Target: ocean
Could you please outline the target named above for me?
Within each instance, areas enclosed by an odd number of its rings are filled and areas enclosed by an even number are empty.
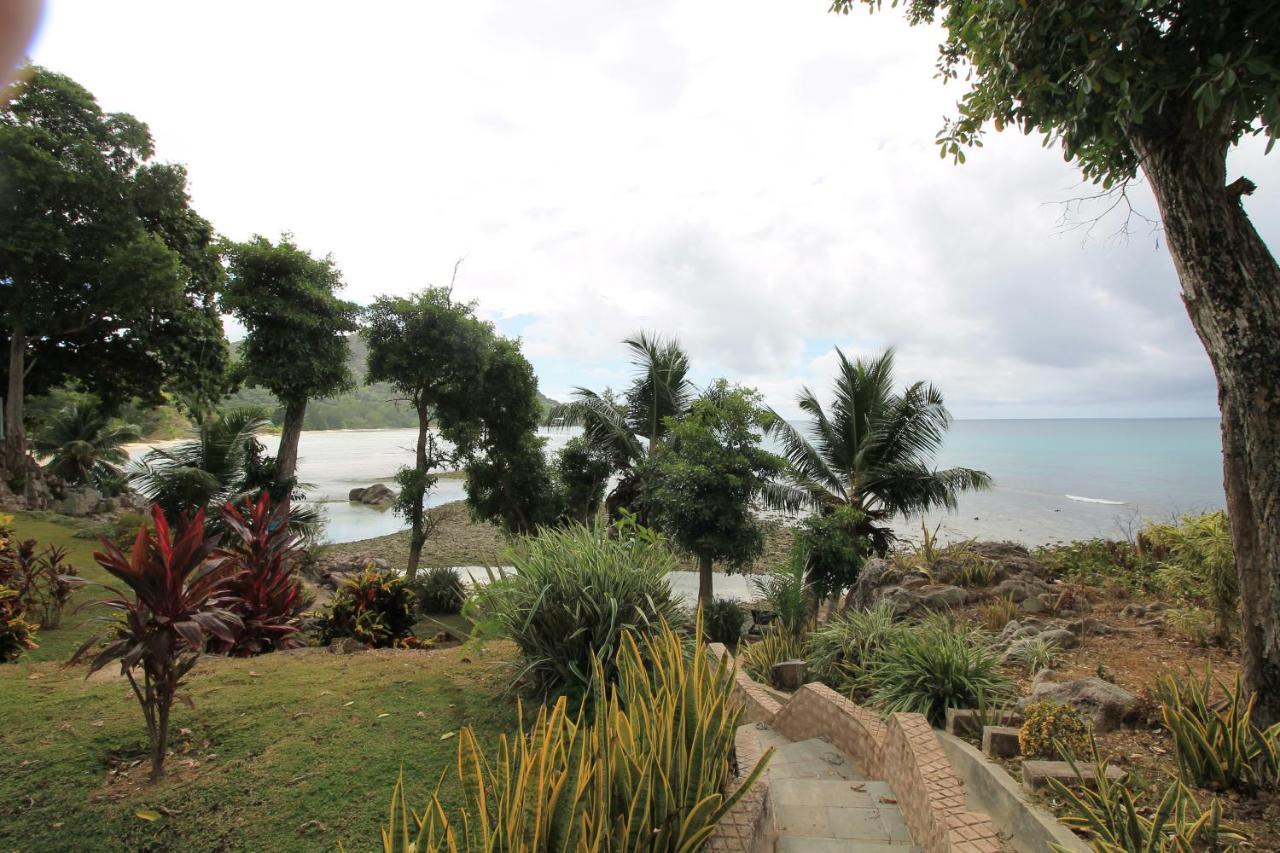
[[[955,420],[936,463],[941,467],[957,465],[985,470],[996,482],[992,491],[963,495],[956,513],[935,513],[923,521],[931,530],[938,525],[944,541],[972,538],[1009,540],[1031,545],[1096,537],[1120,538],[1129,535],[1147,518],[1164,520],[1181,513],[1223,508],[1220,427],[1216,419],[1063,419],[1055,420]],[[404,523],[390,511],[380,511],[347,502],[349,489],[389,481],[399,466],[411,463],[416,430],[335,430],[304,432],[300,444],[299,478],[310,497],[321,504],[327,517],[326,540],[344,542],[384,535],[403,529]],[[430,495],[430,506],[464,498],[462,479],[443,478]],[[919,539],[921,518],[895,520],[895,529],[906,538]],[[550,451],[560,448],[577,430],[544,430]],[[278,438],[263,436],[272,453]]]

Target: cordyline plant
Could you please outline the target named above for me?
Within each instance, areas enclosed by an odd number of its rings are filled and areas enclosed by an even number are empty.
[[[223,526],[230,534],[230,544],[218,553],[226,557],[232,567],[228,590],[232,600],[227,607],[240,621],[230,642],[214,635],[209,642],[208,651],[243,657],[303,646],[299,623],[301,612],[311,602],[295,572],[304,554],[302,539],[289,529],[290,507],[287,501],[278,502],[273,509],[268,491],[264,491],[256,502],[246,497],[242,512],[227,503],[221,510]]]
[[[112,586],[106,587],[118,597],[91,602],[86,606],[100,606],[118,612],[107,635],[113,639],[90,661],[89,675],[113,661],[119,661],[122,674],[128,679],[145,716],[150,744],[152,780],[160,778],[167,750],[169,715],[175,697],[191,704],[190,697],[178,692],[185,675],[191,670],[211,637],[231,643],[241,619],[228,609],[234,602],[226,589],[231,579],[226,558],[215,551],[215,541],[205,539],[203,510],[174,534],[159,507],[154,505],[151,512],[154,535],[145,526],[139,530],[129,555],[104,537],[100,540],[105,550],[93,555],[98,564],[128,587],[133,597]],[[69,662],[83,660],[102,637],[97,635],[81,646]]]

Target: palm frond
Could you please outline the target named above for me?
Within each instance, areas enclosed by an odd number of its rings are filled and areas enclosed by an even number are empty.
[[[650,439],[651,444],[660,440],[665,430],[665,420],[670,417],[679,418],[687,411],[698,391],[688,378],[690,366],[688,357],[676,340],[641,333],[622,342],[631,350],[631,360],[637,371],[636,377],[627,392],[627,420],[635,434]]]
[[[863,492],[868,506],[877,506],[888,515],[915,515],[937,509],[956,510],[958,496],[963,492],[990,488],[992,479],[984,472],[963,468],[953,468],[942,470],[931,469],[917,462],[905,462],[881,467],[869,473],[863,483]]]
[[[608,396],[603,396],[584,388],[577,388],[574,392],[574,400],[553,407],[550,420],[564,427],[581,426],[588,441],[608,454],[619,467],[630,465],[644,456],[644,448],[627,421],[623,409]]]
[[[788,474],[795,484],[810,494],[812,502],[818,503],[833,495],[843,500],[847,498],[841,479],[831,468],[822,454],[791,424],[770,409],[771,419],[768,429],[769,434],[781,445],[782,454],[790,467]],[[817,400],[809,396],[816,405]]]

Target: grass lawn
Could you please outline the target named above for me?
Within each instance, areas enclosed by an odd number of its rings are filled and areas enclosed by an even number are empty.
[[[155,785],[146,781],[146,735],[141,713],[126,683],[108,670],[86,681],[84,667],[65,668],[60,664],[95,629],[91,612],[68,612],[61,629],[39,633],[41,648],[0,669],[0,851],[112,851],[333,850],[340,841],[352,852],[374,848],[396,774],[403,768],[411,802],[421,804],[443,770],[454,762],[456,742],[449,734],[468,724],[488,741],[515,725],[515,699],[505,694],[514,647],[504,643],[426,651],[379,651],[340,656],[312,648],[242,660],[203,658],[188,680],[195,709],[174,705],[168,777]],[[72,563],[90,580],[105,579],[92,562],[93,541],[74,538],[75,524],[19,513],[14,524],[18,536],[70,547]],[[91,588],[78,593],[80,600],[102,593]]]

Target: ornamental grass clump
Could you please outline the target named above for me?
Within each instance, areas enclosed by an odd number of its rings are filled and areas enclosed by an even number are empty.
[[[888,713],[903,711],[922,713],[935,726],[941,725],[947,708],[971,708],[977,705],[981,696],[986,702],[999,702],[1013,694],[1013,684],[1000,668],[1000,658],[988,635],[978,630],[967,629],[942,616],[932,616],[895,632],[866,662],[854,682],[854,689],[867,697],[870,704]]]
[[[807,653],[810,675],[836,689],[845,689],[858,677],[866,663],[896,634],[906,629],[903,623],[897,622],[892,608],[882,603],[868,609],[848,609],[833,616],[809,635]]]
[[[742,635],[742,630],[748,616],[741,604],[735,600],[716,597],[702,605],[702,619],[704,638],[707,642],[716,642],[736,646]]]
[[[417,597],[419,611],[424,614],[456,614],[460,612],[466,599],[466,590],[456,572],[451,567],[435,567],[419,571],[411,585]]]
[[[613,657],[616,679],[607,678],[602,659],[591,661],[590,701],[573,711],[566,696],[539,708],[528,728],[523,713],[514,732],[501,738],[496,749],[480,743],[470,728],[459,731],[456,766],[442,777],[422,813],[411,812],[406,802],[403,776],[395,786],[381,840],[384,853],[425,853],[429,851],[694,851],[702,848],[720,820],[758,779],[772,753],[771,748],[753,768],[740,768],[745,777],[732,793],[725,792],[733,767],[733,743],[743,709],[733,698],[734,668],[723,660],[713,663],[699,642],[690,654],[683,637],[662,625],[650,634],[623,631]],[[463,801],[458,811],[447,810],[441,800],[444,789]]]
[[[607,681],[616,675],[615,658],[624,632],[645,633],[665,622],[678,627],[686,618],[671,590],[668,575],[677,562],[663,537],[639,526],[615,539],[602,528],[573,524],[561,529],[544,529],[519,541],[509,552],[515,573],[494,578],[478,590],[476,610],[481,616],[480,634],[497,634],[513,640],[521,650],[522,666],[517,678],[538,694],[558,690],[582,693],[592,684],[592,660],[597,659]]]
[[[101,540],[104,550],[93,555],[100,566],[127,586],[131,594],[107,586],[117,597],[89,602],[86,606],[101,607],[114,611],[107,634],[110,642],[90,660],[89,675],[116,660],[143,710],[150,742],[151,778],[160,778],[167,750],[170,710],[187,673],[191,670],[211,638],[231,643],[241,620],[230,609],[235,603],[229,591],[231,576],[226,558],[215,551],[215,543],[205,538],[203,511],[197,512],[189,524],[172,533],[159,505],[152,509],[152,528],[140,528],[128,555],[106,538]],[[75,652],[72,663],[88,658],[102,638],[92,637]]]
[[[772,669],[774,665],[786,661],[803,659],[805,650],[804,643],[793,634],[780,628],[772,628],[759,640],[739,650],[743,670],[754,680],[767,684],[772,684]]]

